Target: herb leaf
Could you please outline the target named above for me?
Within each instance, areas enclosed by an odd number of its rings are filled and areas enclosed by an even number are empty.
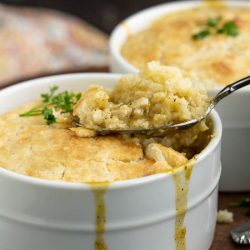
[[[246,197],[248,198],[242,198],[239,202],[231,204],[231,206],[236,207],[241,207],[246,208],[246,215],[249,216],[250,216],[250,197]]]
[[[49,108],[45,107],[43,111],[42,112],[43,116],[46,121],[48,125],[52,124],[56,122],[56,118],[53,113],[53,110]]]
[[[78,94],[72,93],[67,92],[69,91],[65,91],[51,98],[51,103],[56,106],[54,107],[61,109],[63,112],[68,113],[66,112],[71,112],[73,111],[73,107],[77,102],[80,99],[81,95],[82,94],[76,93]]]
[[[219,16],[215,18],[209,18],[207,24],[208,26],[213,27],[217,27],[217,26],[219,23],[221,19],[221,16]]]
[[[238,27],[235,22],[231,21],[229,21],[225,23],[221,29],[217,29],[219,30],[217,32],[221,34],[223,33],[229,36],[233,36],[234,37],[239,35]]]
[[[44,104],[40,104],[42,105],[39,105],[33,108],[28,111],[21,114],[18,116],[25,117],[32,116],[36,116],[41,115],[45,105]]]
[[[42,115],[46,121],[48,125],[52,124],[56,122],[56,118],[53,112],[53,110],[59,111],[59,113],[69,113],[73,111],[74,105],[78,102],[81,97],[81,93],[76,93],[65,91],[61,93],[57,94],[56,93],[57,89],[58,91],[58,86],[53,86],[49,89],[48,93],[45,93],[41,94],[42,104],[36,106],[28,111],[21,114],[20,115],[21,117],[25,117]]]
[[[203,30],[194,34],[193,34],[192,38],[195,40],[200,40],[205,38],[211,34],[212,33],[208,30],[206,29],[204,30]]]
[[[200,40],[205,38],[210,35],[214,34],[223,34],[229,36],[235,37],[239,35],[239,28],[236,22],[234,21],[228,21],[218,27],[221,21],[221,16],[218,16],[214,18],[208,18],[207,22],[204,28],[198,32],[192,35],[192,38],[195,40]]]
[[[49,93],[45,93],[41,94],[41,97],[43,101],[43,103],[47,103],[51,101],[54,96],[55,92],[57,91],[59,87],[57,86],[53,86],[49,89]]]
[[[250,207],[250,198],[242,198],[238,204],[239,207]]]

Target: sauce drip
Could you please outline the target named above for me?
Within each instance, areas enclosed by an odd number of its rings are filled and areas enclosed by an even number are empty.
[[[186,250],[186,228],[184,224],[184,221],[187,209],[188,201],[188,195],[189,185],[193,167],[194,160],[191,160],[185,165],[183,170],[175,172],[173,175],[175,185],[176,193],[176,211],[175,232],[175,236],[176,250]]]
[[[97,250],[108,250],[108,248],[104,238],[105,227],[106,221],[106,207],[104,197],[107,190],[109,184],[107,183],[103,183],[99,184],[91,184],[91,185],[95,200],[96,212],[96,219],[95,217],[96,225],[96,239],[94,243],[94,249]]]

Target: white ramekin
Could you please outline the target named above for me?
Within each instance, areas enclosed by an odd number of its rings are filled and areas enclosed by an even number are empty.
[[[216,108],[222,119],[223,125],[223,131],[224,135],[222,141],[222,176],[220,182],[220,191],[250,191],[250,183],[249,179],[250,173],[250,150],[249,152],[250,144],[250,88],[245,88],[224,100]],[[120,50],[122,46],[128,37],[146,28],[156,19],[165,14],[179,10],[191,8],[203,4],[199,1],[178,1],[180,2],[162,4],[139,12],[127,18],[116,27],[112,33],[110,39],[110,56],[111,54],[110,65],[111,71],[115,73],[134,73],[139,71],[132,65],[121,55]],[[226,1],[229,6],[243,6],[250,9],[250,2],[244,1]],[[211,95],[215,95],[222,87],[219,87],[211,91]]]
[[[0,250],[99,250],[93,246],[96,236],[95,213],[96,209],[93,190],[90,185],[49,181],[25,176],[0,168]],[[104,196],[106,208],[106,223],[105,232],[103,236],[108,246],[107,250],[176,250],[174,241],[176,212],[175,199],[175,187],[172,174],[158,174],[146,177],[114,183],[109,186]],[[221,171],[220,156],[220,146],[222,127],[220,119],[216,112],[212,112],[211,117],[214,127],[214,136],[208,145],[198,156],[194,165],[189,185],[188,202],[188,207],[184,222],[187,232],[186,240],[187,244],[187,250],[208,250],[213,238],[216,220],[218,183]],[[39,97],[41,92],[47,92],[50,85],[59,85],[61,90],[79,91],[83,90],[90,84],[100,84],[108,88],[113,87],[120,75],[110,74],[71,74],[37,79],[19,84],[0,91],[0,114],[5,112]],[[184,169],[180,168],[175,174],[184,174]]]

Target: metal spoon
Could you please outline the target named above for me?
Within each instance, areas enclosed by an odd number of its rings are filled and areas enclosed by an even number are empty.
[[[245,86],[250,84],[250,76],[248,76],[229,85],[228,85],[219,92],[212,100],[206,111],[202,117],[179,123],[174,124],[174,123],[169,124],[158,127],[151,128],[145,129],[138,128],[126,129],[118,129],[116,130],[106,129],[96,130],[97,134],[101,135],[116,134],[127,134],[152,133],[159,132],[171,129],[184,129],[192,126],[198,123],[207,117],[214,107],[225,97],[229,95],[239,89]],[[82,125],[76,122],[76,125],[80,126]]]
[[[236,242],[238,244],[246,245],[250,245],[250,222],[243,224],[231,231],[231,236],[234,242]]]

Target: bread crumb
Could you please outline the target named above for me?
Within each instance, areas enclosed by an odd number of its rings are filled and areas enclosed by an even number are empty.
[[[217,223],[225,224],[228,223],[232,223],[234,221],[233,218],[233,213],[229,211],[226,209],[224,210],[219,210],[217,213]]]
[[[79,137],[92,137],[96,136],[96,132],[93,130],[88,129],[80,127],[76,127],[78,128],[68,128],[72,131],[76,133],[75,134]]]

